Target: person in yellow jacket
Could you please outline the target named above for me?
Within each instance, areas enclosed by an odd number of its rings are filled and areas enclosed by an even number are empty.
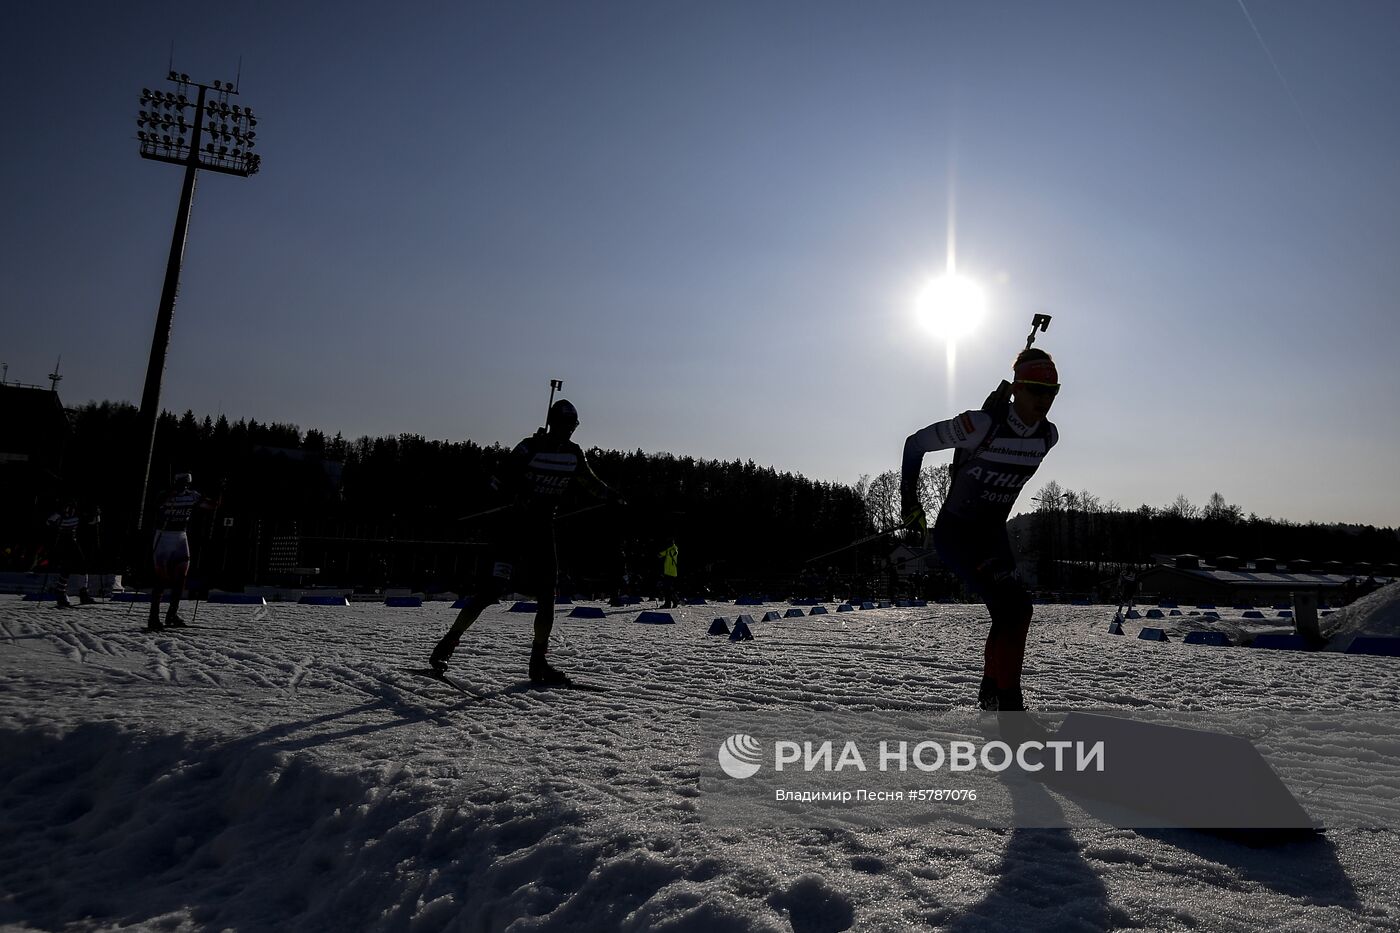
[[[661,609],[678,608],[677,588],[678,580],[678,548],[673,538],[668,547],[659,552],[659,557],[663,559],[662,576],[662,593],[664,600]]]

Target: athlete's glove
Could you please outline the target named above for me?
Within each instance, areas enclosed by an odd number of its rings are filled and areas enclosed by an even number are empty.
[[[921,506],[915,505],[906,510],[902,520],[902,528],[912,531],[922,534],[927,531],[927,524],[925,515]]]

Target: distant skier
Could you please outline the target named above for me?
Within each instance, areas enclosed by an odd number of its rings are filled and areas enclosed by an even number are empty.
[[[659,552],[658,556],[662,561],[662,573],[661,584],[664,601],[660,609],[678,608],[678,547],[673,538],[668,546]]]
[[[76,500],[69,499],[61,510],[51,515],[47,520],[47,524],[53,531],[54,536],[49,558],[49,568],[59,574],[56,587],[57,605],[61,608],[68,608],[72,605],[67,596],[70,574],[74,572],[82,574],[84,579],[79,595],[81,604],[89,604],[94,602],[88,588],[86,559],[79,538],[83,522]],[[96,511],[87,524],[100,523],[100,511]]]
[[[951,485],[933,528],[933,545],[946,565],[986,602],[992,621],[984,652],[984,669],[978,705],[989,710],[1019,711],[1025,709],[1020,682],[1025,646],[1033,611],[1030,596],[1015,576],[1015,561],[1006,530],[1007,517],[1022,487],[1028,482],[1058,438],[1057,428],[1045,418],[1060,388],[1056,367],[1048,352],[1029,347],[1016,357],[1012,400],[992,398],[985,409],[965,412],[952,419],[932,424],[908,437],[904,445],[901,492],[905,526],[923,532],[927,524],[916,487],[924,453],[956,447]]]
[[[588,493],[606,501],[621,502],[621,498],[594,474],[581,448],[570,439],[580,421],[574,405],[560,398],[549,409],[546,428],[521,441],[510,454],[500,476],[492,481],[514,506],[501,514],[490,575],[484,578],[430,656],[430,665],[442,675],[462,636],[488,606],[497,601],[516,577],[517,565],[524,563],[537,604],[533,642],[528,671],[531,682],[549,685],[568,684],[567,676],[547,663],[546,656],[553,624],[557,579],[554,521],[557,506],[576,480]]]
[[[185,623],[177,612],[191,561],[188,527],[196,509],[213,511],[219,503],[204,496],[192,487],[192,474],[180,473],[174,477],[173,488],[162,496],[156,505],[157,525],[152,552],[155,580],[151,595],[147,631],[160,631],[167,627],[185,627]],[[162,625],[159,609],[161,596],[167,588],[171,591],[170,607]]]

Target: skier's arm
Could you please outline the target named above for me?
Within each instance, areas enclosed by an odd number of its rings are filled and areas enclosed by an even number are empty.
[[[901,505],[905,514],[921,505],[918,498],[918,479],[924,454],[928,452],[956,448],[974,449],[982,440],[991,426],[992,417],[987,411],[967,411],[951,419],[934,423],[909,436],[904,445],[901,474]]]
[[[621,501],[621,496],[595,475],[583,451],[579,449],[577,454],[578,458],[578,467],[575,475],[581,487],[590,494],[603,501]]]
[[[490,487],[508,503],[514,503],[524,490],[524,478],[527,465],[532,455],[532,447],[529,438],[523,440],[513,449],[500,466],[490,477]]]

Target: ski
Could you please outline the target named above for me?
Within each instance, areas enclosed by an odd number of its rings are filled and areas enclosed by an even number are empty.
[[[441,682],[472,698],[480,700],[487,698],[477,693],[458,680],[431,668],[405,668],[407,673]]]
[[[542,690],[561,689],[603,693],[610,692],[607,687],[594,684],[570,680],[560,683],[550,683],[529,681],[522,685],[527,689],[534,690]]]

